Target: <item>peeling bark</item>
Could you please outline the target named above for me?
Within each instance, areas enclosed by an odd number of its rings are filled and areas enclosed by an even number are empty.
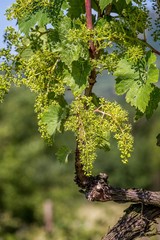
[[[99,201],[104,202],[109,201],[113,201],[121,203],[131,202],[138,203],[148,204],[160,207],[160,192],[147,191],[147,190],[132,188],[126,189],[113,187],[108,184],[108,176],[105,174],[101,174],[95,177],[92,177],[92,179],[86,190],[86,196],[88,200],[93,201]]]
[[[160,192],[156,192],[148,191],[141,189],[132,189],[114,188],[108,184],[108,176],[103,173],[95,177],[91,177],[87,187],[84,193],[87,199],[91,201],[99,201],[103,202],[110,201],[114,201],[118,203],[134,202],[139,204],[133,204],[125,210],[125,214],[118,222],[101,240],[132,240],[138,237],[146,236],[148,232],[151,236],[158,234],[157,232],[151,233],[152,229],[154,223],[156,218],[160,217]]]
[[[154,224],[156,218],[160,216],[160,208],[150,205],[137,204],[133,204],[126,210],[124,215],[118,222],[102,239],[103,240],[132,240],[138,237],[148,236],[152,236],[158,233],[155,232],[155,234],[152,233],[153,229],[153,222]]]

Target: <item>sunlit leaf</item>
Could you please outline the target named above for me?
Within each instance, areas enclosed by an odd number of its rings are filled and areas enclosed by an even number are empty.
[[[149,68],[147,76],[147,82],[150,83],[156,83],[158,81],[159,75],[159,69],[155,66],[152,64]]]
[[[47,112],[45,112],[42,118],[43,123],[46,124],[47,128],[47,131],[49,135],[53,135],[56,131],[56,130],[60,131],[61,123],[61,121],[65,118],[66,112],[64,108],[63,108],[59,105],[52,105],[48,108]]]
[[[147,53],[148,60],[147,60],[149,67],[150,65],[155,63],[157,58],[155,54],[150,51]]]
[[[127,59],[124,59],[120,60],[117,66],[117,68],[115,72],[114,71],[114,76],[115,76],[124,80],[125,79],[133,79],[138,78],[138,72],[134,72],[136,71],[132,68],[132,66],[129,61],[125,60]]]
[[[140,85],[139,81],[135,82],[127,93],[126,96],[126,101],[132,105],[133,106],[137,108],[143,113],[145,112],[146,108],[148,105],[150,99],[150,95],[153,90],[153,87],[149,84],[145,84],[141,86]]]

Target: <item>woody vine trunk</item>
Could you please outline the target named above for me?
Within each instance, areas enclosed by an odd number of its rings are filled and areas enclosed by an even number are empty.
[[[108,178],[107,174],[103,174],[101,173],[97,176],[86,176],[83,169],[83,166],[80,160],[80,152],[79,145],[77,139],[77,144],[75,158],[75,181],[77,185],[81,188],[80,192],[81,191],[89,201],[102,201],[100,202],[114,201],[118,203],[124,203],[128,202],[137,203],[132,205],[126,209],[124,215],[110,231],[106,233],[102,240],[130,240],[134,239],[138,237],[149,236],[158,234],[157,232],[153,232],[152,229],[153,224],[156,218],[160,217],[160,192],[156,192],[148,191],[141,189],[128,189],[118,188],[110,186],[108,182]],[[93,29],[91,7],[91,0],[85,0],[86,18],[86,24],[88,29]],[[96,81],[96,69],[92,69],[91,73],[88,79],[88,86],[85,91],[85,96],[90,96],[92,92],[92,89]],[[90,39],[89,46],[89,50],[90,58],[94,59],[98,57],[98,53],[94,44]],[[110,4],[108,9],[106,9],[106,15],[112,9]]]

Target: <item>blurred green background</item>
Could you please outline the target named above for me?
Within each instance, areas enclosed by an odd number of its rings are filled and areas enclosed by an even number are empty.
[[[62,240],[99,240],[109,228],[113,226],[128,205],[111,203],[89,203],[85,198],[78,190],[74,182],[74,163],[72,154],[67,164],[61,163],[56,160],[54,152],[57,145],[61,144],[64,140],[60,138],[56,139],[55,147],[49,147],[41,138],[38,132],[38,128],[34,111],[34,103],[35,95],[23,87],[19,88],[12,87],[11,91],[6,97],[4,103],[0,105],[0,144],[1,148],[0,155],[0,240],[47,240],[51,239]],[[107,96],[108,99],[112,100],[116,98],[118,102],[123,104],[124,108],[128,109],[133,126],[133,134],[135,138],[135,149],[132,157],[127,165],[121,163],[118,151],[116,147],[116,142],[113,141],[110,152],[98,151],[98,158],[95,164],[95,174],[102,172],[108,173],[110,183],[116,186],[127,187],[140,187],[158,191],[160,183],[160,148],[156,146],[156,137],[160,130],[159,118],[160,116],[160,110],[157,110],[152,118],[148,122],[144,118],[136,123],[133,122],[134,110],[129,107],[124,101],[123,97],[118,97],[114,96],[113,80],[105,74],[97,80],[100,84],[95,87],[95,91],[99,95]],[[68,143],[72,144],[73,139],[71,135],[67,135],[65,139]]]

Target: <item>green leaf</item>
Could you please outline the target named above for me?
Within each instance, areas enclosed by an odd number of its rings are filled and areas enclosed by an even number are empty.
[[[136,71],[132,68],[132,65],[125,59],[121,59],[123,60],[120,60],[117,66],[117,68],[113,75],[120,78],[124,80],[125,79],[134,79],[138,78],[138,72],[134,72]]]
[[[116,81],[115,89],[117,94],[120,95],[124,94],[125,93],[131,88],[134,83],[134,79],[126,79],[122,80],[119,78],[117,78]]]
[[[127,92],[126,97],[126,101],[139,110],[143,113],[145,112],[148,104],[150,100],[150,95],[153,90],[153,86],[150,84],[157,82],[158,80],[159,75],[159,71],[153,63],[155,59],[154,55],[151,54],[148,58],[151,64],[149,66],[147,78],[145,83],[142,84],[141,80],[139,80],[139,71],[135,72],[135,70],[133,69],[131,64],[125,59],[120,60],[120,62],[118,63],[116,71],[114,72],[114,76],[117,76],[115,89],[117,94],[121,95]]]
[[[159,70],[155,65],[151,64],[148,71],[147,78],[147,83],[156,83],[158,81],[159,75]]]
[[[147,53],[148,62],[147,60],[149,67],[150,65],[155,63],[157,59],[156,55],[150,51]]]
[[[66,117],[66,109],[61,107],[60,105],[50,105],[48,108],[47,112],[45,112],[42,118],[42,122],[47,126],[47,131],[49,135],[53,135],[53,134],[57,131],[55,130],[60,131],[61,124],[62,120]]]
[[[63,163],[68,163],[68,158],[71,153],[71,151],[69,147],[65,146],[61,146],[56,153],[57,160]]]
[[[160,101],[160,89],[158,87],[154,86],[154,90],[151,92],[150,96],[150,100],[146,109],[146,116],[148,120],[152,115],[154,111],[158,108],[158,105]]]
[[[118,14],[122,14],[122,11],[127,8],[128,8],[129,2],[131,6],[131,3],[129,1],[129,0],[128,1],[128,5],[126,1],[127,0],[116,0],[116,4],[113,4],[113,6],[112,11],[118,13]]]
[[[49,17],[48,19],[47,13],[46,13],[41,10],[39,10],[39,11],[34,14],[33,14],[28,17],[28,16],[19,20],[18,19],[18,24],[20,31],[26,34],[27,36],[31,28],[35,26],[36,24],[40,27],[42,27],[48,23],[49,21]]]
[[[62,61],[67,65],[70,70],[72,69],[72,62],[74,61],[78,61],[82,54],[83,54],[84,57],[83,51],[84,53],[84,50],[82,46],[82,45],[78,44],[76,45],[73,43],[69,44],[65,43],[65,45],[61,48],[60,53],[61,51],[60,56]]]
[[[54,26],[58,24],[57,23],[61,16],[61,9],[63,9],[64,11],[65,3],[64,6],[63,3],[65,1],[63,0],[55,0],[53,1],[54,0],[50,1],[50,6],[47,10],[47,14],[51,21],[51,22]],[[62,8],[62,4],[63,6]]]
[[[158,81],[159,75],[159,70],[156,66],[155,63],[157,59],[156,55],[150,51],[149,51],[146,56],[148,68],[147,71],[147,83],[156,83]]]
[[[72,75],[76,84],[80,87],[83,85],[86,85],[87,81],[87,79],[89,75],[91,69],[90,65],[88,61],[83,61],[83,59],[78,60],[80,61],[73,61],[72,64]]]
[[[111,3],[112,3],[113,0],[100,0],[99,3],[101,10],[102,11],[103,11],[105,7]]]
[[[66,36],[68,35],[68,31],[71,29],[72,25],[71,19],[67,16],[65,16],[61,19],[62,20],[58,22],[58,34],[61,41],[61,42],[65,40],[66,40]],[[66,42],[63,43],[66,44]]]
[[[153,86],[149,85],[151,84],[147,84],[139,85],[142,84],[138,81],[136,81],[129,90],[126,95],[126,101],[132,105],[133,106],[137,108],[143,113],[144,113],[148,104],[150,99],[150,95],[153,90]]]
[[[93,10],[94,9],[97,13],[98,11],[98,6],[95,1],[96,0],[91,0],[91,5]]]
[[[86,87],[88,81],[88,77],[90,73],[91,68],[89,62],[82,59],[78,60],[80,61],[73,61],[72,64],[72,70],[70,71],[66,69],[64,72],[64,81],[66,84],[66,85],[70,87],[72,92],[74,95],[78,95],[82,94]]]
[[[68,16],[72,17],[71,18],[71,19],[78,18],[84,13],[85,13],[85,6],[84,1],[80,0],[75,0],[77,1],[73,0],[69,0],[68,2],[70,7],[68,11]]]
[[[146,114],[146,118],[148,119],[152,116],[154,112],[158,107],[160,100],[160,89],[158,88],[159,87],[153,86],[154,88],[150,95],[150,99],[148,105],[147,105],[145,113],[143,113],[139,110],[137,109],[135,118],[136,122],[140,117],[141,119],[143,115]]]
[[[138,72],[134,72],[136,71],[132,68],[132,65],[125,59],[121,59],[123,60],[120,60],[117,66],[117,68],[113,75],[117,77],[115,80],[116,80],[116,85],[115,87],[116,93],[120,95],[125,93],[131,88],[134,83],[135,80],[138,79]]]

